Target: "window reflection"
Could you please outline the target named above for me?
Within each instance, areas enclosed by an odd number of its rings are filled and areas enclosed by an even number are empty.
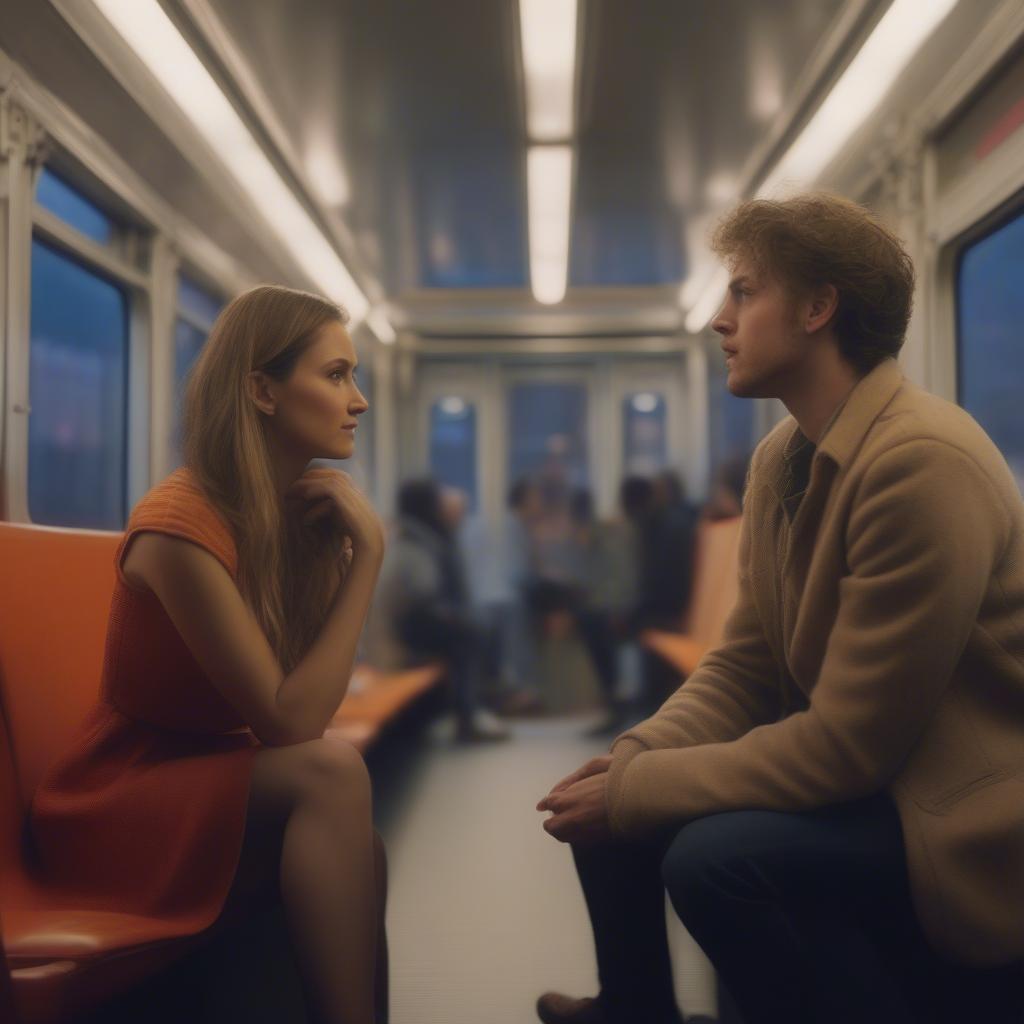
[[[623,401],[622,410],[623,438],[623,465],[625,474],[649,475],[656,473],[667,465],[667,407],[663,394],[651,391],[644,391],[628,395]]]
[[[1024,389],[1024,355],[1020,342],[1020,325],[1024,320],[1024,214],[1018,214],[1015,218],[967,248],[961,254],[957,284],[958,318],[958,384],[960,404],[977,420],[1004,454],[1020,486],[1024,491],[1024,416],[1020,397]]]
[[[123,525],[126,505],[128,326],[128,298],[125,291],[36,239],[32,243],[31,298],[29,462],[29,509],[32,520],[38,523],[119,530]]]
[[[536,476],[558,480],[568,486],[585,486],[589,483],[587,433],[587,394],[583,384],[538,382],[515,385],[510,392],[508,429],[509,471],[508,478],[513,481]]]
[[[429,463],[431,475],[442,484],[457,488],[467,494],[469,511],[475,511],[478,505],[476,459],[477,427],[476,406],[457,396],[448,396],[433,403],[430,410],[429,441]]]

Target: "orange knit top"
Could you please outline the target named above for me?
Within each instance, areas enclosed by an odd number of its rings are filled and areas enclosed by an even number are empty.
[[[224,700],[201,669],[155,595],[132,586],[122,573],[123,560],[135,535],[149,530],[181,537],[206,549],[236,578],[238,557],[231,532],[188,471],[181,468],[148,493],[133,511],[116,554],[117,578],[109,618],[101,691],[78,742],[44,777],[32,801],[31,826],[43,882],[50,892],[73,896],[75,906],[131,914],[152,923],[133,935],[133,943],[196,933],[217,919],[233,880],[241,849],[254,753],[258,745],[233,707]]]

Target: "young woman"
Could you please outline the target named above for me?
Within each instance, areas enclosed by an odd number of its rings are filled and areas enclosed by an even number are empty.
[[[277,880],[311,1008],[320,1021],[371,1024],[384,1001],[383,851],[372,827],[370,784],[358,751],[323,735],[346,690],[359,637],[382,560],[383,526],[367,500],[343,472],[307,468],[311,459],[351,457],[357,420],[368,406],[355,381],[356,357],[342,310],[317,296],[265,285],[240,296],[222,312],[190,378],[184,412],[185,465],[148,493],[132,512],[119,551],[101,694],[79,744],[47,775],[33,802],[33,832],[46,882],[97,909],[133,914],[139,922],[132,944],[199,932],[217,919],[228,899],[234,904]]]

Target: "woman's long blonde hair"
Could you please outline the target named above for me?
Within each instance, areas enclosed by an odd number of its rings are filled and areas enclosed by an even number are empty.
[[[335,528],[302,527],[300,517],[287,516],[275,486],[262,415],[251,398],[247,377],[259,369],[275,380],[285,380],[320,329],[329,322],[347,323],[345,310],[314,294],[264,284],[238,296],[221,312],[189,377],[184,397],[183,442],[185,463],[232,530],[238,553],[238,584],[244,599],[253,611],[285,671],[294,667],[318,634],[331,599],[341,579],[341,536]]]

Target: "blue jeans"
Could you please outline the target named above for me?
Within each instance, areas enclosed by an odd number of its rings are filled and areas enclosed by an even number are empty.
[[[660,1020],[671,986],[666,954],[656,952],[664,942],[664,926],[659,920],[662,881],[679,916],[715,966],[747,1024],[935,1024],[940,1022],[1010,1024],[1024,1022],[1024,974],[1019,964],[984,971],[947,963],[929,948],[911,906],[900,822],[888,796],[880,796],[805,813],[750,811],[723,813],[698,819],[652,844],[615,844],[578,851],[577,862],[595,929],[602,993],[613,1019],[648,1020],[626,1010],[639,998],[652,1000],[649,1020]]]

